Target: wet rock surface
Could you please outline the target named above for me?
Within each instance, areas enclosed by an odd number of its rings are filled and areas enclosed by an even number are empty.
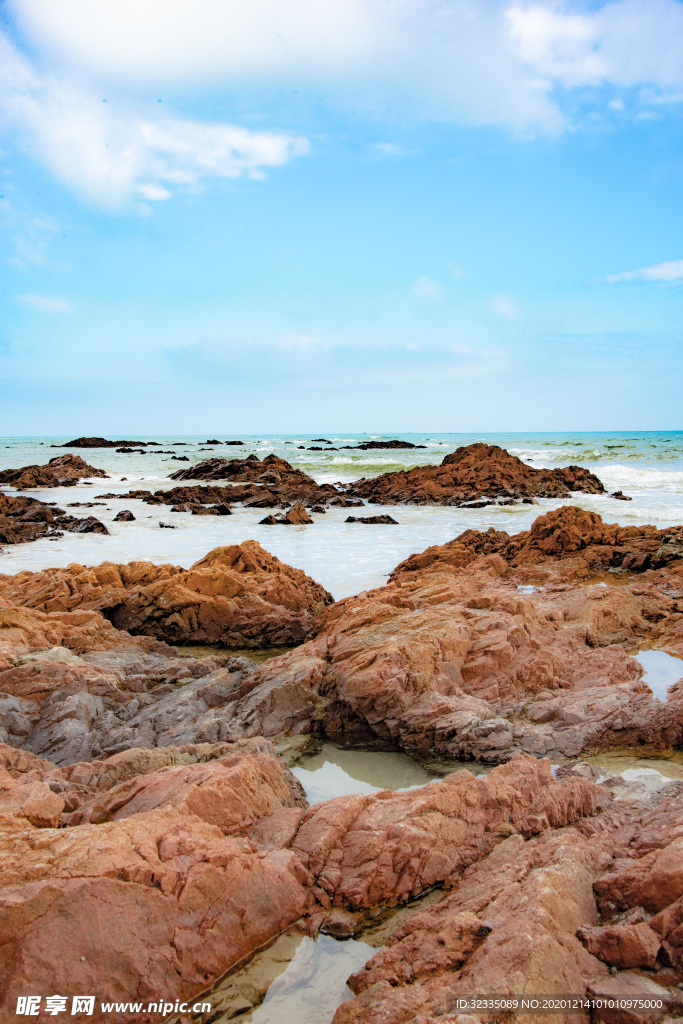
[[[73,532],[90,532],[108,534],[107,527],[94,517],[80,518],[69,514],[52,504],[42,502],[24,495],[7,495],[0,492],[0,544],[13,544],[26,543],[44,537],[60,537],[64,531]]]
[[[438,466],[421,466],[410,470],[386,473],[372,478],[356,481],[351,487],[351,493],[375,504],[464,504],[482,497],[501,497],[510,499],[528,497],[567,498],[573,490],[588,493],[604,493],[604,487],[598,478],[585,469],[577,466],[554,469],[537,469],[526,464],[500,447],[478,443],[460,448],[446,456]]]

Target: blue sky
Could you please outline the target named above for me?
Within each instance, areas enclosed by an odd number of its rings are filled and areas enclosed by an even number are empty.
[[[616,0],[608,4],[482,0],[207,0],[97,0],[5,0],[0,6],[1,221],[0,434],[337,431],[673,429],[681,426],[683,4],[677,0]]]

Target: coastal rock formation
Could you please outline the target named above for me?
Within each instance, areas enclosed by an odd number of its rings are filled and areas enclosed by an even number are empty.
[[[32,488],[49,488],[74,484],[83,478],[109,478],[105,471],[91,466],[78,456],[68,454],[50,459],[47,465],[35,465],[24,467],[20,469],[9,469],[0,472],[0,484],[10,485],[20,490]]]
[[[0,929],[3,954],[3,1002],[12,1007],[25,992],[97,992],[94,1021],[141,1020],[139,1013],[101,1012],[99,1000],[182,1000],[202,991],[231,966],[300,918],[313,901],[309,877],[295,853],[282,849],[261,852],[244,834],[247,827],[284,808],[300,817],[301,794],[295,782],[265,743],[246,748],[176,752],[180,766],[152,769],[144,757],[155,752],[128,752],[129,781],[106,787],[123,762],[74,765],[58,774],[36,760],[17,765],[0,780],[0,840],[3,850],[3,873],[0,888]],[[101,819],[58,829],[46,821],[36,825],[24,811],[42,773],[50,780],[46,792],[59,801],[60,780],[67,800],[75,790],[88,792],[90,816]],[[101,782],[105,791],[92,802]]]
[[[169,1000],[190,999],[292,923],[308,918],[307,930],[334,930],[342,916],[353,934],[373,920],[381,908],[401,905],[440,885],[442,897],[408,916],[349,983],[355,996],[338,1008],[334,1024],[427,1021],[456,1011],[456,998],[473,994],[594,994],[657,993],[673,1017],[683,1009],[680,921],[683,880],[683,785],[669,782],[653,793],[614,776],[596,786],[596,772],[584,764],[563,768],[554,779],[548,761],[523,755],[479,778],[464,770],[412,791],[336,798],[306,809],[299,785],[266,741],[257,737],[246,742],[128,750],[107,759],[58,766],[0,744],[0,839],[4,854],[0,894],[0,922],[5,960],[4,995],[10,1006],[25,992],[98,991],[94,1020],[123,1022],[141,1017],[101,1013],[99,1000],[154,1002],[162,991]],[[557,1020],[570,1024],[577,1016],[560,1013]]]
[[[373,796],[340,797],[315,806],[305,814],[291,847],[318,881],[315,893],[321,904],[357,910],[401,904],[442,883],[451,884],[467,866],[479,860],[502,839],[514,833],[536,834],[550,827],[557,828],[593,814],[611,800],[587,779],[554,781],[549,761],[522,755],[478,780],[468,771],[460,771],[420,788],[402,793],[381,792]]]
[[[410,470],[386,473],[372,478],[364,478],[351,485],[350,492],[374,504],[435,504],[454,505],[471,502],[482,496],[509,498],[539,497],[568,498],[572,490],[588,493],[603,493],[605,489],[599,479],[587,470],[577,466],[554,469],[539,469],[531,467],[498,446],[476,443],[456,450],[445,457],[438,466],[420,466]]]
[[[394,439],[386,441],[369,441],[353,446],[342,446],[343,449],[356,450],[378,450],[401,449],[425,449],[427,446]]]
[[[107,528],[98,520],[92,516],[82,519],[68,514],[62,509],[53,504],[47,503],[25,496],[6,495],[0,492],[0,544],[15,544],[29,542],[45,536],[62,536],[63,531],[74,532],[93,532],[108,534]]]
[[[614,777],[602,785],[604,803],[597,817],[576,817],[573,826],[542,829],[539,834],[500,836],[491,853],[465,870],[442,900],[411,917],[349,982],[357,997],[342,1004],[334,1018],[334,1024],[373,1024],[415,1021],[481,1021],[480,1013],[458,1018],[458,1000],[475,994],[505,996],[574,995],[621,999],[631,996],[662,999],[663,1010],[654,1015],[619,1007],[595,1019],[626,1022],[678,1018],[683,1010],[680,913],[679,907],[683,860],[680,842],[683,800],[681,783],[668,783],[652,797]],[[560,1022],[594,1019],[588,1012],[569,1009],[552,1014]],[[564,783],[575,784],[581,775],[581,766],[566,773]],[[618,803],[609,804],[610,789],[621,797]],[[647,894],[664,881],[656,899]]]
[[[556,572],[552,564],[564,560],[573,560],[572,568],[578,576],[602,569],[619,569],[638,573],[650,568],[661,568],[683,559],[683,527],[677,526],[660,530],[652,526],[638,527],[604,523],[599,515],[574,506],[564,506],[537,518],[529,530],[512,535],[490,528],[486,533],[469,529],[449,543],[428,548],[422,553],[410,556],[393,571],[390,580],[395,581],[449,568],[460,569],[483,555],[498,554],[512,567],[536,566],[541,573],[544,566]]]
[[[273,455],[266,456],[261,462],[255,454],[243,459],[216,458],[207,460],[187,469],[179,470],[171,475],[170,480],[224,480],[236,484],[258,485],[263,498],[273,497],[273,504],[283,499],[289,502],[301,502],[309,506],[313,504],[325,504],[341,493],[331,484],[318,485],[312,478],[302,471],[293,467],[285,460]],[[257,500],[260,492],[252,487],[248,489],[231,490],[229,499],[246,501],[249,496]]]
[[[103,611],[117,628],[175,643],[196,644],[219,644],[224,647],[256,647],[287,646],[307,640],[332,597],[301,570],[290,567],[265,551],[255,540],[240,544],[216,548],[186,571],[176,566],[137,562],[121,565],[106,563],[90,568],[76,565],[34,573],[24,572],[12,577],[0,576],[0,594],[15,604],[47,611],[69,611],[79,608]]]
[[[52,447],[75,448],[116,448],[120,447],[135,448],[150,446],[161,446],[160,442],[152,441],[128,440],[109,440],[102,437],[81,437],[67,442],[62,445]]]
[[[676,746],[683,737],[683,683],[671,687],[666,700],[658,699],[642,681],[643,668],[627,651],[647,643],[683,657],[683,584],[670,568],[632,579],[591,582],[589,564],[576,558],[511,566],[497,553],[480,556],[463,568],[432,560],[423,572],[414,564],[386,586],[336,603],[317,621],[317,638],[258,667],[239,688],[226,688],[220,701],[180,736],[155,742],[176,742],[312,731],[345,742],[378,742],[415,753],[500,761],[520,751],[565,756],[622,745]],[[124,739],[132,744],[148,727],[144,708],[127,727],[135,731]],[[558,513],[537,520],[537,533],[557,537]],[[529,572],[546,571],[541,587],[527,584]],[[533,550],[522,534],[515,551]]]

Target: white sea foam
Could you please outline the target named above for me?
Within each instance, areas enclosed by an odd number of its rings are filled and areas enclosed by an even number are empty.
[[[650,468],[640,468],[617,464],[602,466],[596,471],[603,482],[607,486],[628,486],[632,488],[636,488],[669,492],[683,492],[683,471],[677,470],[666,470]]]

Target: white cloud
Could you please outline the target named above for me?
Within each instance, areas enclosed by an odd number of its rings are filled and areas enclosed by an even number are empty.
[[[520,319],[522,315],[522,311],[518,303],[513,297],[506,293],[500,293],[494,297],[491,303],[491,309],[495,316],[501,319],[513,322]]]
[[[150,113],[150,89],[210,100],[211,108],[238,109],[262,119],[263,110],[295,112],[300,101],[309,109],[334,108],[394,124],[427,120],[501,128],[520,138],[561,133],[568,124],[561,105],[563,89],[583,90],[587,103],[596,103],[589,90],[599,84],[617,91],[640,87],[637,116],[646,108],[683,101],[683,4],[677,0],[611,0],[600,7],[563,0],[293,0],[194,0],[59,0],[6,0],[4,6],[44,74],[0,39],[0,110],[28,150],[62,182],[92,202],[117,208],[136,196],[155,203],[180,187],[196,188],[210,178],[257,177],[307,151],[306,140],[286,134],[163,116],[167,103]],[[373,147],[376,155],[398,155],[399,147],[384,141]],[[599,109],[607,116],[610,109],[602,96]],[[620,96],[614,96],[611,110],[616,113]]]
[[[605,84],[626,88],[646,84],[662,90],[679,89],[683,84],[683,5],[677,0],[612,0],[596,10],[579,13],[565,11],[561,3],[514,4],[507,12],[511,35],[527,65],[537,73],[543,85],[552,82],[569,88]]]
[[[26,307],[35,311],[52,314],[63,314],[73,312],[75,308],[72,303],[60,298],[50,297],[32,294],[16,295],[15,300]]]
[[[136,195],[156,202],[170,197],[172,188],[197,188],[208,178],[260,177],[265,168],[277,167],[308,151],[308,141],[282,133],[248,130],[239,126],[200,122],[158,115],[155,120],[137,115],[134,109],[106,104],[90,90],[72,84],[66,79],[40,74],[0,36],[0,114],[18,135],[24,147],[49,168],[58,180],[94,204],[114,208],[126,205]]]
[[[420,299],[432,301],[440,301],[443,297],[443,290],[442,286],[438,281],[426,276],[421,276],[414,281],[411,287],[411,291],[414,296]]]
[[[674,282],[683,280],[683,260],[672,260],[630,271],[607,275],[605,280],[610,283],[639,280],[644,281],[667,282]]]

